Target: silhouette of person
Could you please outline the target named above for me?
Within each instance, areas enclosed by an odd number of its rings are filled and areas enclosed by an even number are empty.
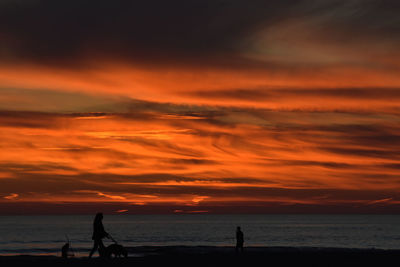
[[[103,222],[102,224],[103,214],[101,213],[97,213],[94,220],[93,225],[93,231],[92,240],[94,240],[94,244],[89,256],[90,259],[95,252],[98,248],[100,256],[102,256],[102,252],[104,251],[105,247],[102,241],[103,238],[105,237],[109,238],[109,234],[104,230]]]
[[[241,253],[243,253],[244,236],[243,232],[241,230],[240,226],[238,226],[236,232],[236,253],[240,250]]]

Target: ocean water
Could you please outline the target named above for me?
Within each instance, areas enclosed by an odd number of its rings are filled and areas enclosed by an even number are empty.
[[[400,249],[400,215],[231,215],[181,214],[179,215],[105,215],[103,221],[106,230],[120,243],[127,247],[144,246],[233,246],[235,242],[235,231],[237,226],[241,226],[245,236],[245,246],[326,247]],[[94,216],[87,216],[78,215],[74,216],[0,216],[0,255],[21,254],[41,254],[60,255],[60,248],[66,241],[67,235],[77,256],[87,256],[88,252],[92,246],[92,224]],[[109,240],[104,240],[104,244],[111,244]]]

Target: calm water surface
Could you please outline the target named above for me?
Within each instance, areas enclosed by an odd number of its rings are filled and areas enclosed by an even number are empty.
[[[236,226],[240,225],[245,235],[245,245],[250,246],[328,247],[400,249],[400,215],[207,215],[203,214],[189,215],[180,215],[105,215],[103,223],[107,231],[119,242],[125,246],[167,246],[176,245],[197,246],[201,245],[210,246],[229,246],[234,244]],[[70,239],[73,247],[78,256],[85,256],[92,246],[91,236],[93,216],[0,216],[0,254],[50,254],[59,255],[60,248],[65,242],[67,234]],[[104,240],[107,245],[111,242]]]

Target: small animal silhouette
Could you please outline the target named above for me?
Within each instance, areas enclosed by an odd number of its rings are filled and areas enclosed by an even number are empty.
[[[126,258],[128,253],[127,252],[125,248],[121,245],[117,244],[111,244],[105,248],[105,251],[104,256],[108,258],[111,258],[112,255],[114,255],[114,257],[120,257],[124,256]]]
[[[69,250],[69,246],[70,248],[69,242],[65,243],[62,247],[62,257],[64,258],[68,258]]]

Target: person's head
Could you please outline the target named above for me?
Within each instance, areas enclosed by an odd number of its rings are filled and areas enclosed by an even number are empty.
[[[241,229],[241,227],[239,226],[237,226],[237,231],[240,231]]]
[[[100,212],[96,214],[95,219],[94,221],[97,222],[101,221],[103,218],[103,214]]]

